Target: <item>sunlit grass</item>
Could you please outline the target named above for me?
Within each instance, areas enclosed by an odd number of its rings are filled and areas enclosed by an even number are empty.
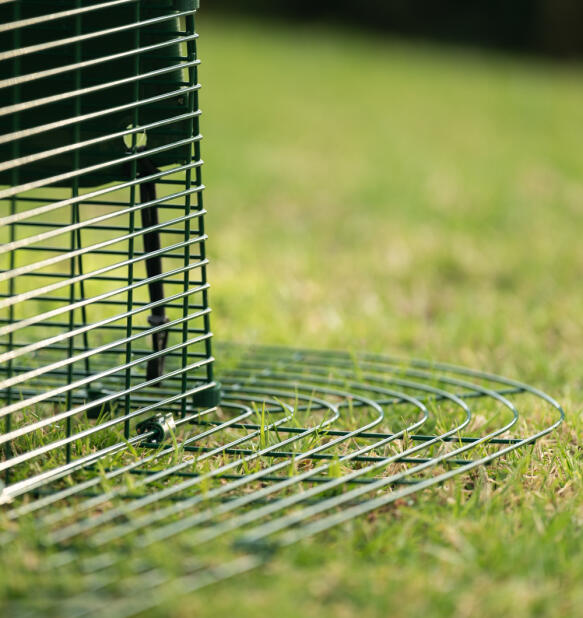
[[[264,574],[245,575],[223,586],[220,595],[204,590],[178,606],[201,615],[262,615],[276,606],[280,616],[493,616],[578,615],[583,605],[578,583],[581,573],[581,458],[578,451],[582,379],[580,369],[583,251],[579,238],[583,223],[583,82],[580,69],[494,55],[383,40],[358,33],[212,21],[200,20],[205,144],[204,148],[214,331],[218,339],[397,352],[455,362],[511,375],[550,391],[568,409],[569,425],[523,454],[451,483],[281,555]],[[529,416],[542,426],[546,414],[534,406]]]

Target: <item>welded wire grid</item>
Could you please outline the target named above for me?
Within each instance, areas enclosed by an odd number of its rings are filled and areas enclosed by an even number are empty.
[[[221,345],[223,397],[221,405],[192,426],[183,426],[157,450],[138,449],[102,459],[98,467],[84,469],[15,501],[5,513],[5,530],[1,540],[6,549],[25,543],[28,548],[45,548],[46,556],[36,569],[27,569],[27,585],[16,577],[14,594],[24,594],[32,576],[37,591],[57,569],[66,590],[58,610],[72,616],[98,614],[107,598],[107,616],[129,616],[172,598],[262,565],[278,549],[337,526],[472,471],[531,443],[556,428],[563,418],[561,407],[548,395],[516,381],[455,366],[374,355]],[[546,424],[533,431],[529,417],[533,413]],[[76,574],[67,590],[67,573]],[[46,596],[37,601],[46,608]],[[25,542],[21,529],[29,531]]]
[[[4,502],[109,453],[155,438],[156,430],[136,424],[157,414],[173,416],[167,424],[180,426],[206,413],[204,392],[213,388],[201,172],[196,39],[193,9],[179,11],[172,0],[89,2],[75,0],[0,2],[0,129],[0,155],[0,241],[0,385],[3,459],[0,469],[5,475]]]
[[[4,484],[0,539],[4,575],[0,587],[12,614],[40,611],[75,616],[103,613],[106,600],[108,616],[126,616],[263,564],[277,550],[487,464],[533,442],[556,427],[564,418],[560,406],[543,392],[511,380],[457,367],[371,355],[222,345],[219,349],[222,400],[218,406],[210,343],[202,189],[194,3],[165,0],[90,2],[78,0],[0,1],[0,89],[3,105],[0,109],[0,235],[0,379]],[[533,411],[546,425],[534,431],[528,418]]]

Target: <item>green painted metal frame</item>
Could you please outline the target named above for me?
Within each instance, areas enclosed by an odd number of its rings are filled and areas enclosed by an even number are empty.
[[[0,4],[2,38],[7,48],[0,52],[0,87],[8,104],[0,109],[0,154],[10,157],[0,167],[4,188],[0,188],[0,261],[0,392],[5,404],[0,413],[4,421],[2,470],[5,474],[4,500],[114,450],[147,440],[151,433],[138,430],[138,423],[161,412],[176,415],[176,425],[186,424],[218,402],[218,387],[213,378],[201,166],[198,93],[198,63],[193,9],[177,10],[173,0],[88,2],[57,0],[50,3],[33,0]],[[102,448],[81,457],[81,444],[90,437],[100,441],[108,433]],[[64,422],[65,434],[52,441],[50,429]],[[40,474],[30,475],[31,465],[42,461]],[[100,418],[89,427],[84,424],[85,417]]]

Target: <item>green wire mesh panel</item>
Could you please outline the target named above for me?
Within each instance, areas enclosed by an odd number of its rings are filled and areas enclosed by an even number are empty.
[[[6,475],[5,499],[132,443],[155,439],[160,428],[188,423],[217,398],[212,373],[201,174],[196,41],[193,7],[167,0],[135,1],[26,0],[0,3],[0,161],[0,373],[3,460],[0,468]]]

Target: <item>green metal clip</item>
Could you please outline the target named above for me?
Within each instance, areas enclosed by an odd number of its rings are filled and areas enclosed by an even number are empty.
[[[160,413],[141,422],[136,425],[136,430],[138,434],[153,432],[149,442],[160,443],[164,442],[175,433],[176,425],[172,413],[168,413],[164,414]]]
[[[217,406],[220,404],[222,392],[221,391],[221,386],[220,382],[215,382],[213,386],[197,392],[193,394],[192,399],[194,407],[199,408],[209,408]]]

